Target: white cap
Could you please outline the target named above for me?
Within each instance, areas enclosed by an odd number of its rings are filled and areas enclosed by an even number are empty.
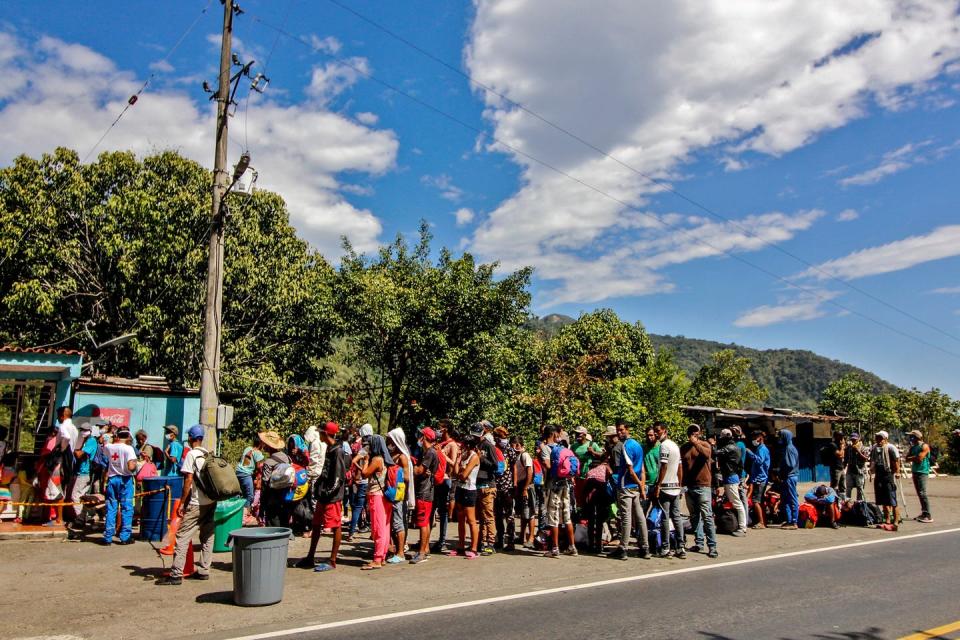
[[[889,435],[887,431],[881,430],[875,434],[885,440],[889,439]]]

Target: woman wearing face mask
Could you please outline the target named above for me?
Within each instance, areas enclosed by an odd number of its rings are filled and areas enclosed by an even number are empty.
[[[468,559],[474,559],[478,557],[479,528],[476,517],[477,489],[477,479],[480,458],[477,450],[479,443],[477,436],[470,435],[464,439],[461,456],[455,466],[454,473],[459,481],[455,496],[459,527],[459,545],[457,549],[449,552],[448,556],[462,556]],[[469,526],[471,545],[470,550],[466,550],[466,531]]]
[[[368,480],[367,502],[371,527],[371,535],[374,546],[374,553],[372,561],[362,566],[361,570],[375,570],[383,567],[390,539],[390,525],[392,514],[392,505],[384,496],[388,468],[396,463],[387,448],[385,440],[382,436],[375,434],[367,438],[369,455],[365,459],[361,475]]]
[[[179,475],[180,464],[182,460],[184,449],[183,445],[179,440],[179,431],[177,426],[171,424],[164,427],[165,437],[164,450],[164,466],[163,475],[168,476],[174,476]]]

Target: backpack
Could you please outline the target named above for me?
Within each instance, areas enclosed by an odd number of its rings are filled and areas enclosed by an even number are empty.
[[[195,477],[195,481],[206,496],[215,501],[219,501],[241,495],[240,485],[232,464],[223,458],[203,452],[201,455],[205,462]]]
[[[289,463],[279,463],[273,469],[269,477],[269,487],[272,489],[286,489],[294,485],[296,480],[294,467]]]
[[[576,477],[579,473],[579,462],[572,450],[561,445],[555,445],[551,452],[551,470],[553,478],[562,479]]]
[[[810,503],[804,503],[799,506],[798,521],[798,527],[810,529],[816,527],[818,519],[818,512],[816,506]]]
[[[443,451],[437,451],[437,458],[438,462],[437,467],[434,473],[434,481],[435,485],[444,484],[447,465],[446,458],[442,452]]]
[[[865,527],[873,525],[880,521],[874,519],[873,514],[868,503],[864,501],[857,501],[848,509],[842,512],[840,521],[843,525]]]
[[[542,467],[538,460],[534,458],[532,463],[533,471],[533,484],[536,486],[543,486],[543,474]]]
[[[153,446],[152,462],[157,466],[158,470],[161,469],[165,461],[165,456],[161,447],[157,446]]]
[[[393,503],[399,503],[403,501],[406,495],[406,484],[404,478],[404,469],[399,465],[393,465],[388,468],[387,472],[386,485],[383,489],[383,494],[386,499]]]
[[[496,466],[494,469],[494,474],[497,478],[503,476],[506,470],[506,461],[505,457],[503,453],[496,445],[493,449],[495,453]]]
[[[289,488],[285,498],[286,502],[297,502],[303,499],[308,493],[310,486],[309,477],[305,468],[295,464],[292,466],[294,473],[294,482]]]

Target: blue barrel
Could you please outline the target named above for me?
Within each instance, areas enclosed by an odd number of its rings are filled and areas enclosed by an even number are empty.
[[[149,541],[161,541],[166,534],[168,522],[167,518],[168,492],[171,510],[174,502],[182,496],[183,486],[183,476],[160,476],[144,479],[142,483],[142,491],[146,493],[156,491],[158,492],[143,496],[140,517],[140,538]],[[162,490],[169,486],[170,492]]]

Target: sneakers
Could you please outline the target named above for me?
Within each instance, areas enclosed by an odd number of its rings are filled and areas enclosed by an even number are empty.
[[[612,559],[617,559],[626,560],[627,558],[626,550],[622,546],[618,546],[615,550],[608,554],[608,557]]]
[[[707,552],[707,557],[713,559],[720,557],[716,548],[712,548]]]
[[[163,576],[157,580],[155,584],[159,586],[180,586],[182,583],[182,577],[167,576]]]
[[[568,548],[564,550],[563,554],[568,556],[575,557],[579,555],[577,550],[575,546],[572,545],[568,547]]]
[[[431,547],[431,552],[438,554],[443,553],[447,551],[447,547],[445,543],[436,542]]]
[[[195,572],[189,576],[188,579],[196,580],[201,581],[209,580],[211,575],[203,573]]]
[[[559,558],[560,553],[558,548],[554,548],[551,550],[546,552],[543,557],[548,558]]]
[[[399,555],[395,555],[386,560],[387,563],[392,565],[399,564],[404,562],[404,558]]]
[[[494,549],[490,546],[483,546],[480,551],[480,555],[485,556],[490,556],[495,554],[496,553]]]
[[[416,553],[409,561],[410,564],[418,564],[424,562],[428,560],[428,556],[422,555],[420,553]]]
[[[638,558],[648,560],[652,558],[649,548],[644,547],[639,550],[638,554]]]
[[[685,550],[681,548],[674,554],[674,558],[682,560],[687,558],[687,555]]]
[[[918,516],[917,521],[919,523],[933,523],[934,521],[931,516],[927,515],[923,515],[919,517]]]
[[[694,553],[701,553],[703,548],[699,545],[695,544],[688,549],[689,552]]]
[[[743,537],[746,535],[746,531],[742,530],[734,530],[731,534],[732,536],[737,537]]]
[[[790,530],[794,530],[798,529],[798,525],[795,523],[783,523],[780,528],[783,529]]]

